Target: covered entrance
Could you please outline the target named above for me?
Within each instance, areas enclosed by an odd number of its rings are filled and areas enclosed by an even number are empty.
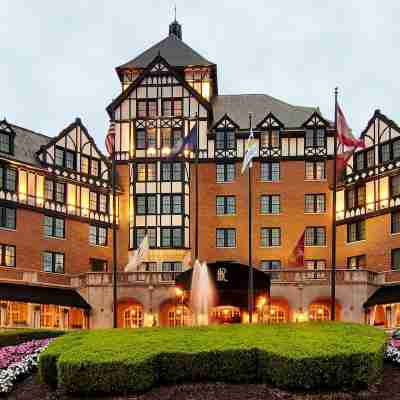
[[[248,322],[248,292],[249,266],[238,263],[224,262],[217,262],[208,264],[209,279],[213,288],[213,299],[209,313],[209,322],[218,324]],[[270,290],[271,283],[269,275],[259,269],[253,268],[254,284],[254,320],[260,322],[264,321],[269,311],[265,309],[269,306]],[[176,286],[182,297],[180,301],[190,307],[190,295],[192,282],[193,268],[178,275],[175,280]]]

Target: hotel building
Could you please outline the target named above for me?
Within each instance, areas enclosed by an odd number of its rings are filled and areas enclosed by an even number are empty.
[[[106,109],[116,128],[117,211],[115,218],[117,229],[117,317],[119,327],[189,324],[191,317],[189,296],[176,296],[175,277],[185,269],[182,262],[188,252],[194,260],[197,251],[200,260],[226,266],[249,265],[248,214],[249,210],[248,175],[240,172],[249,130],[249,111],[259,151],[251,170],[252,199],[252,266],[269,273],[272,280],[270,301],[265,304],[256,297],[256,321],[279,322],[330,319],[330,300],[332,217],[332,181],[335,128],[333,124],[317,107],[295,106],[265,94],[224,95],[219,93],[217,67],[182,41],[182,26],[176,20],[170,24],[168,36],[130,61],[116,68],[122,91]],[[43,135],[4,120],[0,124],[0,327],[101,328],[113,326],[112,253],[112,211],[111,166],[80,119],[76,120],[54,137]],[[400,127],[377,110],[362,133],[367,148],[355,151],[338,186],[336,208],[337,214],[336,319],[393,327],[400,324],[400,225]],[[247,308],[221,303],[211,311],[213,321],[248,321]],[[169,158],[171,150],[197,124],[199,158],[189,151],[174,159]],[[130,253],[136,249],[147,233],[151,247],[145,261],[136,272],[124,272]],[[303,268],[289,268],[289,257],[305,230],[305,260]]]

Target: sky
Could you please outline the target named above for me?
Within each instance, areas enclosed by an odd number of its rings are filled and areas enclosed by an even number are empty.
[[[339,101],[347,116],[349,124],[357,134],[361,133],[376,108],[400,124],[400,109],[397,104],[400,85],[400,60],[398,46],[400,38],[400,0],[340,0],[330,1],[312,0],[271,2],[263,0],[204,0],[200,1],[186,0],[57,0],[0,0],[0,118],[53,137],[77,117],[81,118],[102,149],[108,120],[105,108],[120,92],[120,85],[114,68],[128,61],[168,35],[168,24],[173,20],[174,3],[177,8],[177,19],[182,25],[184,41],[206,58],[218,65],[219,94],[265,93],[294,105],[319,106],[325,118],[334,119],[334,87],[339,87]]]

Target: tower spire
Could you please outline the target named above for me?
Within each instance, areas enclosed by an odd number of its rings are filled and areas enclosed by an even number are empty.
[[[173,35],[177,38],[181,40],[182,40],[182,26],[177,22],[176,15],[176,3],[174,6],[174,20],[169,26],[169,34],[170,36]]]

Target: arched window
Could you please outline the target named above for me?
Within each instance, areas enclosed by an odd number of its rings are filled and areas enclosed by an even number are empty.
[[[321,304],[314,304],[310,306],[309,311],[309,319],[312,321],[325,321],[330,320],[330,310],[328,306],[329,305]]]
[[[190,310],[185,306],[179,305],[181,306],[175,306],[171,308],[168,312],[168,323],[170,327],[185,326],[191,325]]]
[[[8,322],[8,324],[27,324],[28,307],[27,303],[17,302],[8,302],[7,305],[7,315],[6,319]]]
[[[143,327],[143,308],[141,305],[137,304],[132,306],[131,306],[127,309],[124,312],[124,328],[138,328]]]
[[[282,323],[287,322],[287,316],[284,308],[283,307],[277,306],[272,305],[270,308],[270,314],[269,319],[270,323]]]

